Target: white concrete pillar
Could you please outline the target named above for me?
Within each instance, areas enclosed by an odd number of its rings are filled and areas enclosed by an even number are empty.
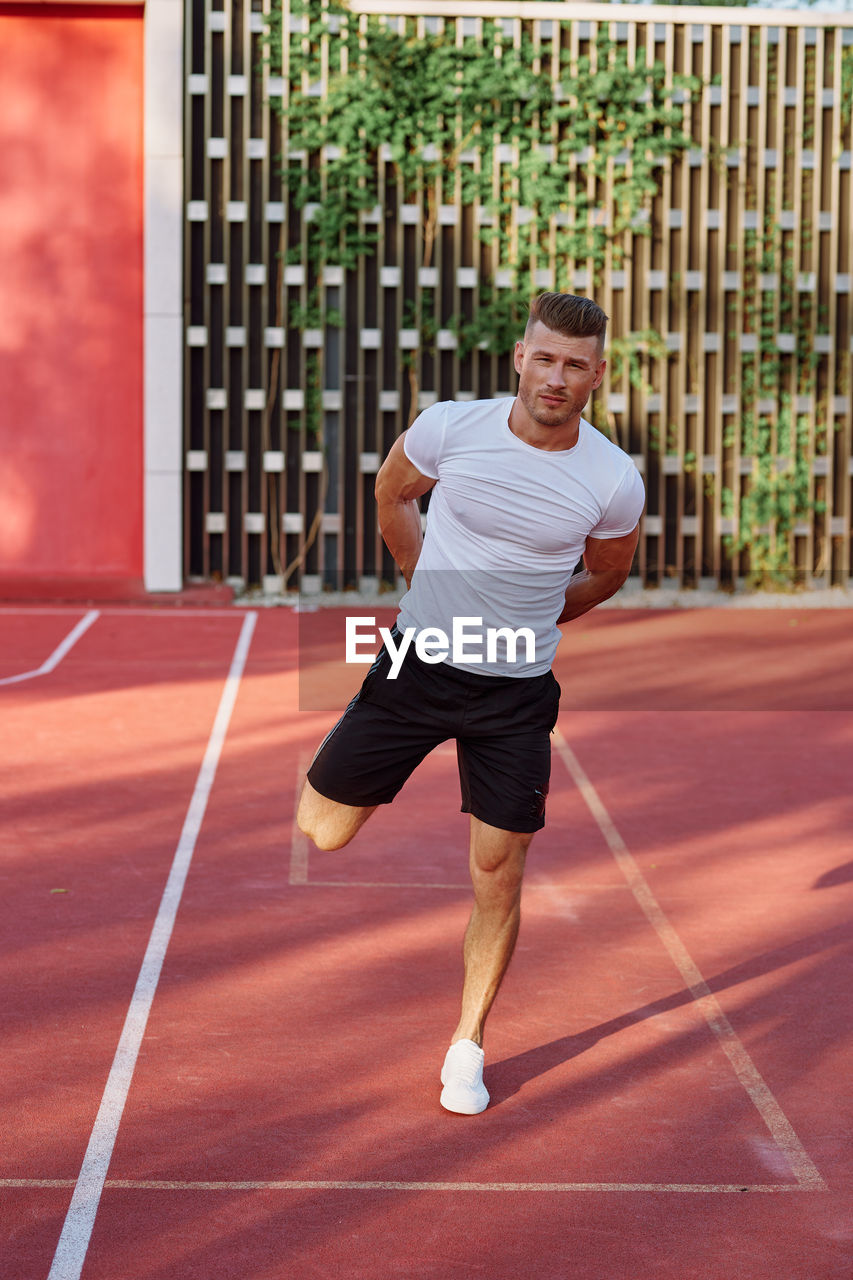
[[[144,583],[148,591],[178,591],[183,585],[182,461],[183,449],[183,339],[183,173],[184,21],[183,0],[147,0],[145,7],[144,58]]]

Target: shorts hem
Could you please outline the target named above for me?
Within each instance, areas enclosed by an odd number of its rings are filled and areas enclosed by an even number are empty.
[[[487,825],[503,831],[520,834],[534,834],[543,829],[546,824],[545,815],[537,819],[524,819],[519,823],[506,823],[502,821],[495,821],[493,817],[487,817],[481,812],[475,812],[472,807],[467,807],[463,804],[460,808],[460,812],[471,815]]]
[[[324,798],[332,802],[354,808],[367,808],[392,803],[398,793],[399,789],[389,796],[386,791],[381,798],[370,797],[366,799],[361,798],[354,800],[350,798],[344,798],[339,794],[335,795],[329,794],[330,789],[324,783],[320,785],[311,778],[312,769],[309,768],[306,778],[316,792]]]

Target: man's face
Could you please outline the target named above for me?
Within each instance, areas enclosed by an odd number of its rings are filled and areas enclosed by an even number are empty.
[[[559,426],[580,416],[593,390],[601,384],[606,367],[598,337],[572,337],[553,331],[538,320],[524,341],[515,344],[514,365],[519,376],[518,397],[531,417],[542,426]]]

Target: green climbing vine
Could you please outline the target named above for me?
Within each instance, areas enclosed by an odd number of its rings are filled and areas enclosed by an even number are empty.
[[[441,205],[476,206],[490,270],[479,282],[472,315],[437,315],[438,291],[425,286],[410,305],[405,324],[418,333],[422,352],[440,328],[454,332],[462,355],[476,347],[500,355],[511,350],[530,299],[550,272],[550,288],[571,289],[579,269],[593,289],[607,266],[622,266],[628,234],[649,235],[648,207],[667,161],[691,145],[684,125],[685,105],[702,87],[695,77],[668,78],[662,63],[633,64],[624,45],[611,40],[604,23],[589,51],[577,58],[561,45],[556,55],[536,47],[524,27],[519,40],[506,34],[500,21],[483,21],[481,38],[458,41],[450,30],[418,32],[416,23],[354,17],[339,0],[294,0],[285,32],[280,8],[270,16],[268,53],[274,66],[286,67],[289,89],[283,104],[288,142],[282,177],[290,203],[305,219],[309,282],[307,310],[316,309],[324,269],[329,263],[351,271],[376,245],[375,211],[381,203],[379,156],[392,177],[396,205],[416,206],[422,241],[421,266],[432,266]],[[650,337],[640,333],[633,365],[626,348],[626,368],[634,369]],[[419,351],[409,351],[405,359],[413,375]],[[609,193],[607,209],[601,207],[605,182]],[[305,250],[298,244],[289,251],[294,259]],[[302,317],[294,312],[289,319],[297,328]]]
[[[292,0],[284,11],[277,5],[268,19],[267,58],[286,83],[281,103],[283,137],[282,184],[295,229],[282,249],[287,263],[305,266],[305,288],[285,322],[298,331],[343,325],[343,317],[326,306],[324,283],[333,268],[350,273],[375,254],[383,220],[410,225],[420,240],[417,284],[409,289],[398,322],[408,338],[400,357],[408,374],[412,415],[417,408],[421,366],[448,332],[460,359],[477,350],[500,358],[513,350],[532,295],[544,288],[592,293],[607,273],[630,267],[636,237],[652,234],[651,209],[669,165],[695,145],[690,134],[691,109],[705,86],[695,77],[669,75],[662,64],[629,55],[627,43],[611,39],[607,22],[573,54],[556,21],[554,41],[533,42],[530,25],[483,19],[474,38],[452,23],[351,14],[341,0]],[[743,268],[740,295],[728,302],[738,326],[728,337],[753,336],[727,389],[739,396],[739,411],[724,418],[723,457],[752,468],[739,484],[703,472],[705,496],[719,483],[721,514],[733,522],[728,551],[743,560],[753,584],[796,578],[793,530],[820,507],[812,495],[812,457],[828,450],[831,431],[819,390],[815,332],[827,332],[827,312],[797,281],[811,255],[810,228],[801,226],[796,238],[785,229],[779,212],[808,205],[789,185],[812,180],[805,172],[777,189],[768,181],[761,225],[734,246]],[[479,275],[462,315],[447,312],[448,290],[434,270],[442,221],[449,209],[481,243]],[[655,329],[615,330],[610,347],[610,385],[650,393],[653,374],[673,353]],[[848,149],[853,107],[853,46],[843,47],[839,86],[842,145]],[[319,437],[322,405],[317,359],[310,356],[304,418]],[[806,63],[803,143],[810,144],[818,92],[814,59]],[[650,429],[651,445],[663,453],[679,449],[676,427]],[[599,398],[592,407],[597,427],[616,436],[616,421]],[[769,93],[778,95],[776,49],[768,46]],[[699,469],[695,450],[681,458],[684,473]],[[729,154],[712,152],[712,159],[724,175]]]
[[[841,59],[840,112],[842,130],[846,131],[850,129],[853,118],[853,45],[846,45],[842,48]]]
[[[741,404],[738,427],[728,427],[723,443],[727,448],[737,444],[740,457],[751,468],[741,488],[739,503],[728,485],[722,491],[722,513],[735,521],[737,531],[727,539],[730,552],[748,554],[748,576],[753,586],[780,586],[796,579],[792,536],[796,525],[820,507],[810,494],[810,471],[813,449],[808,413],[798,412],[798,400],[815,396],[818,358],[814,348],[813,327],[798,290],[791,237],[782,230],[771,201],[762,230],[747,230],[744,243],[744,322],[747,333],[754,335],[754,348],[741,354]],[[826,448],[826,437],[819,432],[814,443],[818,450]]]

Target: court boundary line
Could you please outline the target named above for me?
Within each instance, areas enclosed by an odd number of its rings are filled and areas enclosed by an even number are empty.
[[[301,886],[308,884],[309,856],[308,838],[298,825],[297,814],[306,772],[310,764],[310,757],[305,749],[301,749],[297,762],[291,840],[289,874],[289,884]]]
[[[252,604],[237,602],[227,605],[199,605],[185,606],[175,603],[126,605],[104,602],[98,604],[98,612],[105,616],[118,617],[136,617],[140,616],[165,618],[184,617],[220,617],[243,616],[248,612],[258,612],[258,607]],[[66,604],[21,606],[0,604],[0,616],[60,616],[79,611],[83,604]]]
[[[59,665],[78,641],[101,616],[101,611],[97,609],[88,610],[43,663],[37,668],[12,676],[0,678],[0,686],[7,686],[33,679],[52,673]]]
[[[465,883],[435,882],[378,882],[305,879],[307,880],[289,882],[305,888],[405,889],[471,891],[471,881]],[[538,881],[524,884],[524,893],[528,894],[543,891],[552,892],[556,890],[581,894],[588,893],[600,894],[613,892],[623,893],[629,890],[626,884],[607,885],[597,884],[568,885],[555,882]]]
[[[774,1142],[784,1155],[801,1189],[828,1190],[827,1183],[809,1156],[792,1126],[671,922],[662,909],[594,786],[560,730],[555,728],[554,739],[558,754],[593,815],[639,906],[670,956],[704,1019],[728,1058],[737,1079],[758,1111]]]
[[[306,880],[298,882],[300,887],[315,888],[396,889],[441,890],[470,891],[471,887],[470,883],[418,882],[379,882],[320,880]]]
[[[314,1191],[479,1192],[528,1193],[623,1192],[691,1194],[770,1193],[800,1192],[814,1190],[797,1182],[770,1184],[724,1183],[607,1183],[585,1182],[552,1183],[516,1182],[440,1182],[393,1180],[223,1180],[196,1181],[110,1178],[105,1180],[104,1191],[238,1192],[243,1191]],[[74,1186],[74,1179],[0,1179],[0,1190],[45,1190],[66,1189]]]
[[[196,844],[200,832],[242,678],[258,615],[253,611],[244,617],[171,867],[156,916],[123,1027],[48,1276],[48,1280],[79,1280],[83,1267],[123,1112]]]

